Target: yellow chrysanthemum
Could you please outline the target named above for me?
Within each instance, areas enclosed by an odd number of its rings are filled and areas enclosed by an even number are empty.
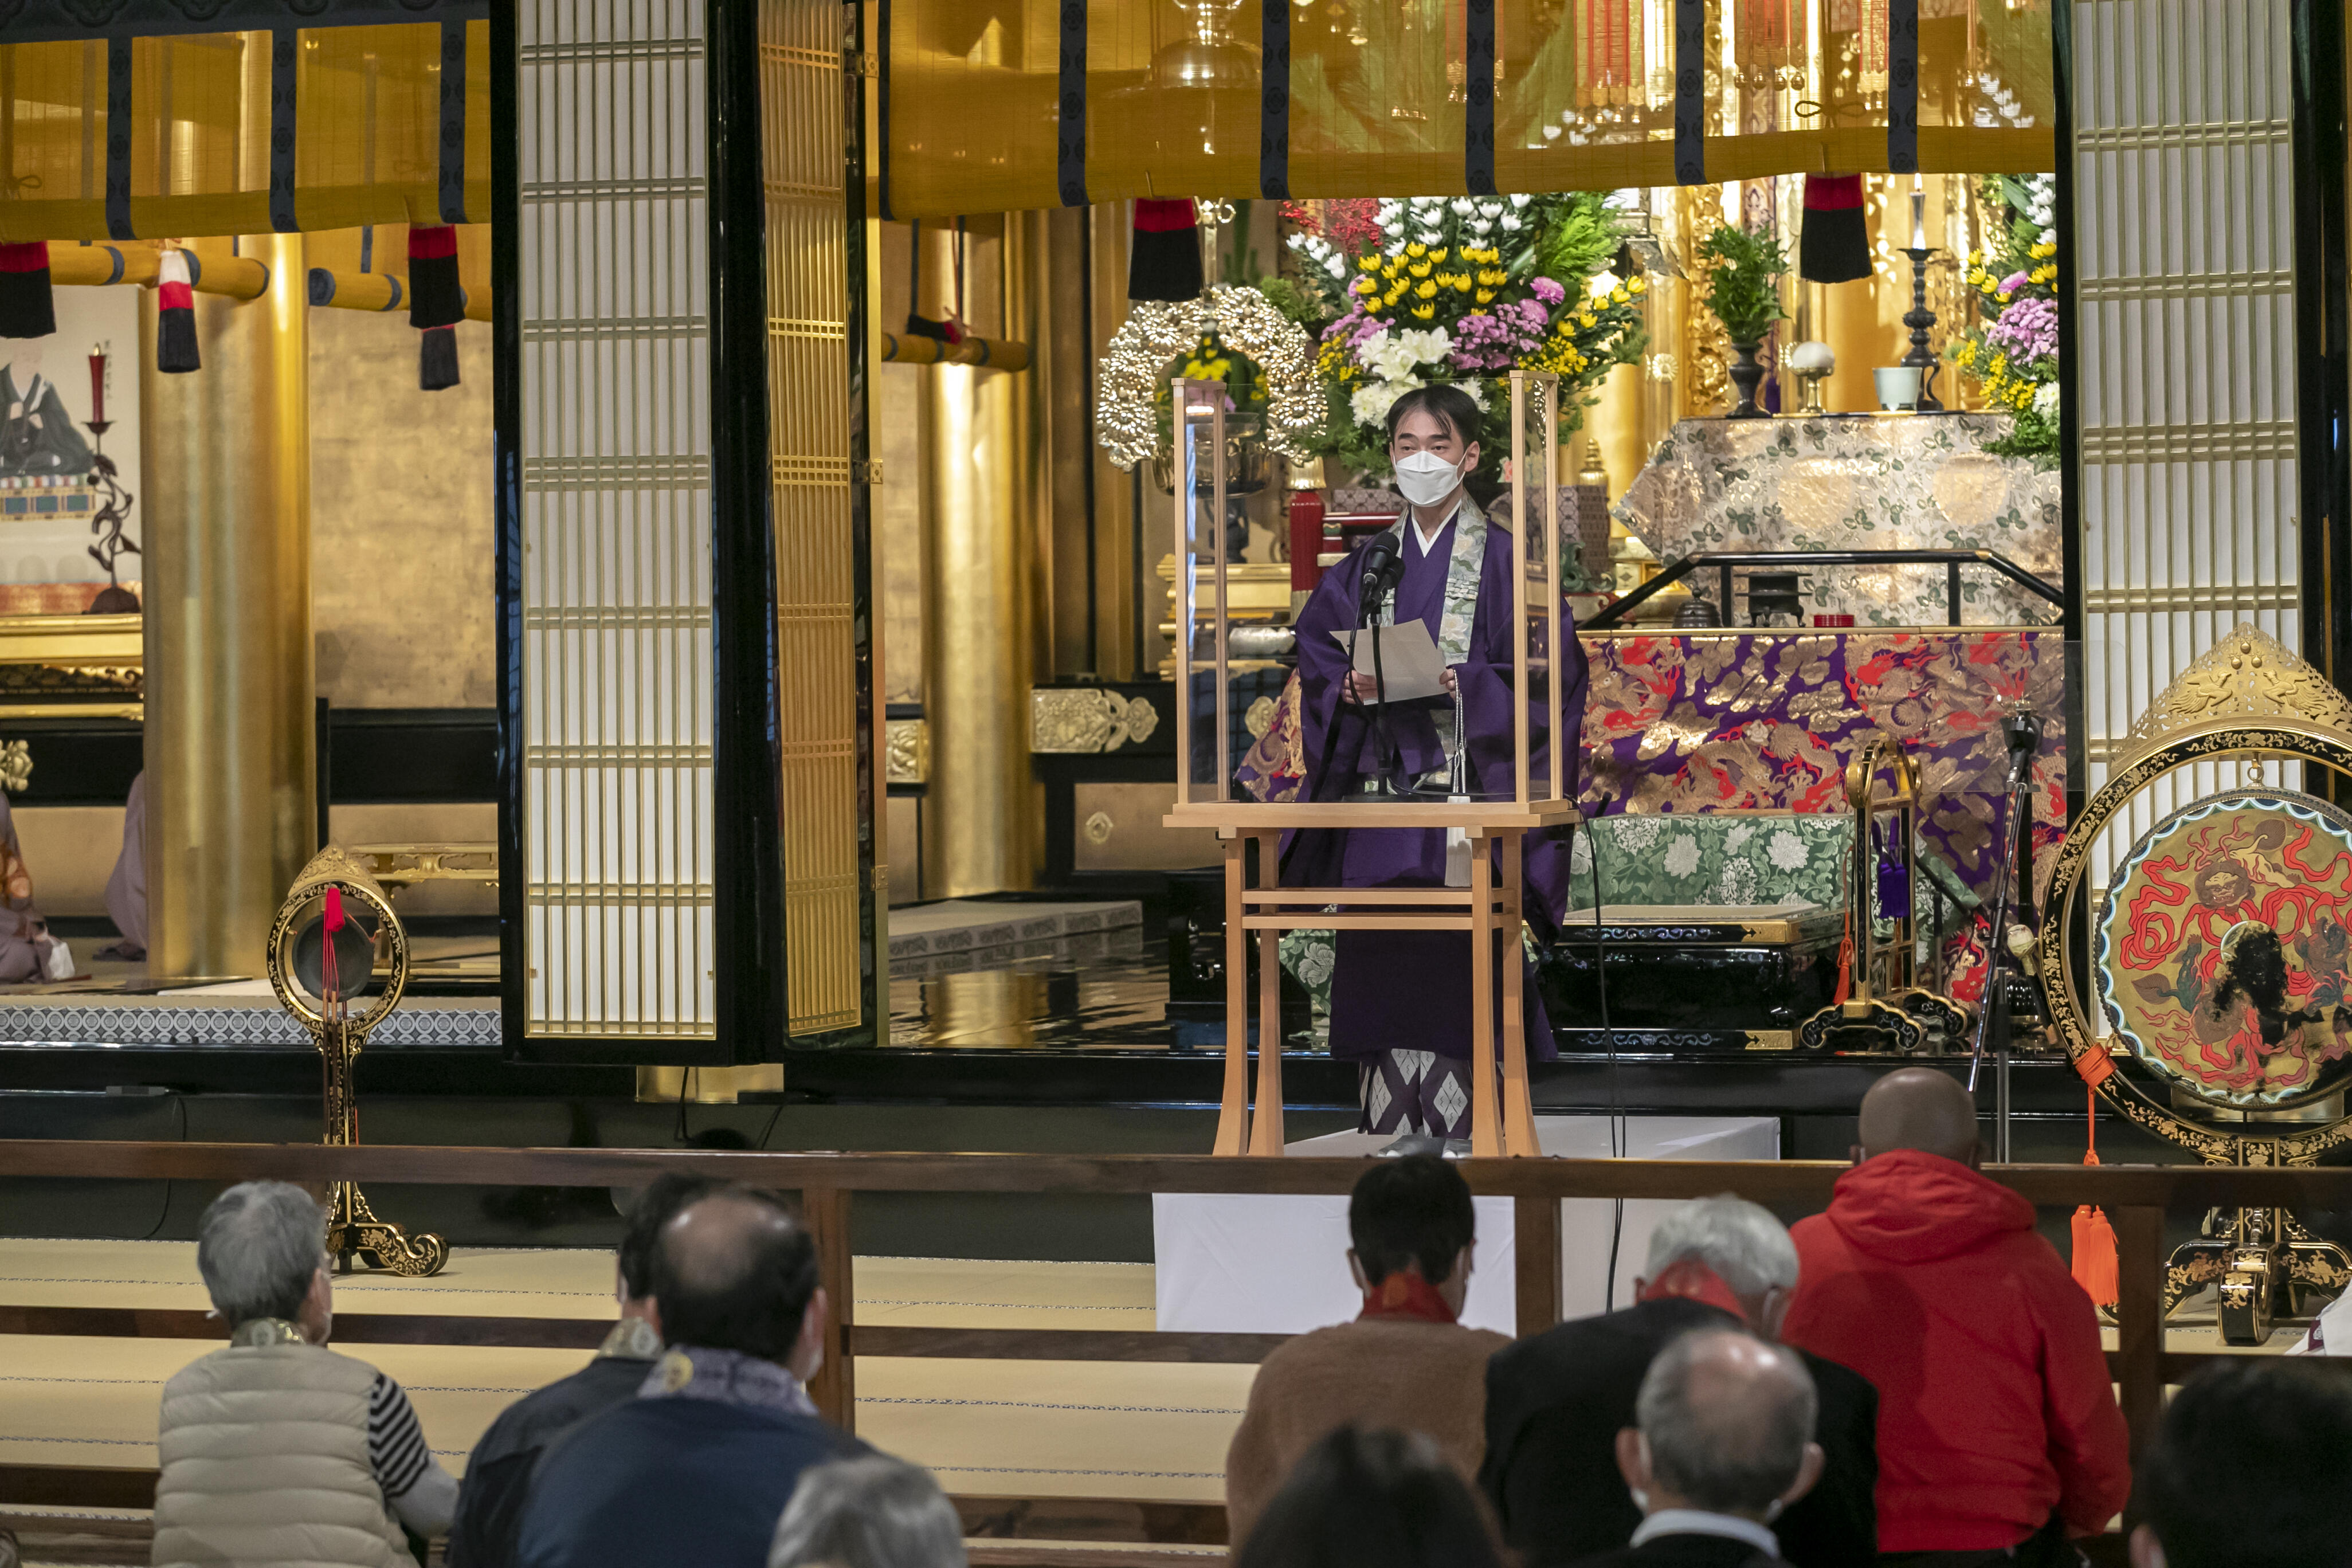
[[[1378,281],[1368,277],[1358,279],[1353,288],[1359,295],[1369,296],[1376,294],[1380,291]]]
[[[1424,280],[1412,290],[1414,298],[1423,300],[1428,300],[1433,298],[1437,292],[1437,286],[1433,281]]]
[[[1491,303],[1496,296],[1493,289],[1478,289],[1474,294],[1474,301],[1481,306]]]
[[[2029,251],[2029,257],[2037,259],[2046,258],[2054,257],[2057,247],[2053,240],[2036,243]]]
[[[1410,276],[1417,279],[1426,279],[1433,270],[1433,264],[1423,261],[1410,266],[1407,270]]]
[[[1411,313],[1414,319],[1424,321],[1433,320],[1434,313],[1434,307],[1425,305],[1412,308]]]
[[[1638,275],[1628,282],[1626,286],[1630,293],[1637,297],[1646,292],[1648,285],[1645,278]]]
[[[1995,296],[1996,302],[2005,306],[2011,301],[2011,293],[2006,290],[1998,292]]]
[[[1430,251],[1430,258],[1433,263],[1442,264],[1446,261],[1449,252],[1448,247],[1439,247]]]
[[[1612,290],[1609,300],[1612,304],[1621,306],[1628,303],[1630,297],[1625,288],[1621,286]]]
[[[1378,253],[1363,255],[1358,258],[1357,264],[1361,271],[1370,273],[1379,269],[1382,262],[1382,258]]]
[[[1412,242],[1406,247],[1405,253],[1408,257],[1418,258],[1425,256],[1428,251],[1428,247],[1419,242]]]

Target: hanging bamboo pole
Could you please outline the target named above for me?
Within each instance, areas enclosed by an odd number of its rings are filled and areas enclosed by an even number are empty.
[[[929,364],[961,364],[1007,371],[1021,371],[1029,368],[1032,356],[1028,342],[971,336],[953,344],[924,335],[881,333],[881,360],[889,363]]]
[[[163,247],[49,243],[51,284],[64,286],[100,286],[125,284],[151,287],[156,284]],[[268,288],[269,269],[263,262],[249,257],[215,257],[207,262],[195,252],[183,247],[194,291],[246,301],[258,299]]]
[[[308,273],[309,301],[312,306],[379,312],[407,310],[410,300],[407,279],[400,275],[371,272],[346,272],[314,267]],[[463,289],[466,319],[488,322],[492,318],[492,296],[488,286]]]

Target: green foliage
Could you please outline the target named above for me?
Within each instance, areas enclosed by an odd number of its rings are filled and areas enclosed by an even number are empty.
[[[1258,279],[1257,289],[1283,316],[1316,335],[1345,309],[1335,288],[1318,271],[1308,268],[1293,276],[1270,276]]]
[[[1788,262],[1776,234],[1721,223],[1698,246],[1698,258],[1714,264],[1705,282],[1704,303],[1723,325],[1735,344],[1756,342],[1785,314],[1779,297],[1777,281],[1788,270]]]
[[[1574,296],[1580,294],[1588,279],[1608,268],[1624,241],[1624,233],[1601,193],[1581,192],[1538,197],[1527,214],[1536,238],[1523,249],[1527,258],[1523,266],[1517,254],[1511,257],[1515,275],[1549,277],[1565,285]]]

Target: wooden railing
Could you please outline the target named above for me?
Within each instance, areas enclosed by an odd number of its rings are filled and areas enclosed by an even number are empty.
[[[1346,1194],[1366,1169],[1361,1159],[1238,1159],[1210,1156],[710,1152],[671,1151],[0,1141],[0,1177],[241,1181],[536,1186],[641,1186],[664,1171],[689,1172],[799,1194],[835,1313],[812,1396],[832,1420],[854,1425],[856,1360],[871,1356],[1129,1362],[1255,1363],[1283,1335],[858,1325],[848,1220],[857,1192]],[[2167,1352],[2160,1317],[2166,1211],[2245,1206],[2352,1208],[2352,1169],[2235,1169],[2192,1166],[1989,1166],[1984,1173],[2042,1208],[2104,1207],[2118,1236],[2121,1291],[2111,1363],[2137,1454],[2160,1417],[2166,1385],[2225,1352]],[[1824,1207],[1844,1163],[1497,1159],[1461,1163],[1474,1192],[1514,1200],[1517,1331],[1532,1333],[1560,1321],[1560,1199],[1682,1199],[1728,1191],[1781,1209]],[[336,1314],[337,1342],[592,1349],[608,1327],[597,1320],[359,1312]],[[1108,1508],[1127,1509],[1149,1540],[1213,1545],[1223,1538],[1221,1507],[1109,1499],[959,1499],[969,1524],[983,1534],[1063,1534]],[[199,1311],[89,1306],[0,1306],[0,1333],[218,1339],[221,1326]],[[152,1487],[152,1471],[0,1465],[0,1501],[95,1505]]]

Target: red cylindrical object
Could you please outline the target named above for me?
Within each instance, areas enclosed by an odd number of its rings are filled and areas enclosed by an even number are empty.
[[[90,422],[94,424],[105,423],[104,399],[106,356],[103,351],[94,349],[89,356],[89,361],[92,384]]]
[[[1812,624],[1817,628],[1852,628],[1855,624],[1855,616],[1851,614],[1816,614],[1812,618]]]
[[[1318,584],[1321,570],[1318,563],[1323,548],[1323,522],[1327,508],[1318,489],[1298,489],[1291,492],[1288,506],[1288,532],[1292,590],[1312,590]]]

